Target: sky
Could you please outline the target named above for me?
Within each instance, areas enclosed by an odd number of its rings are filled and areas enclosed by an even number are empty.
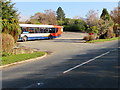
[[[58,7],[62,7],[63,11],[64,10],[66,17],[67,18],[72,18],[76,16],[80,16],[81,17],[86,18],[86,14],[90,11],[88,10],[94,10],[99,13],[99,16],[102,12],[103,8],[107,8],[107,9],[110,14],[110,11],[114,9],[114,8],[118,6],[118,1],[120,0],[100,0],[102,1],[97,0],[95,3],[95,0],[89,0],[89,3],[88,0],[84,0],[84,3],[83,0],[82,1],[72,0],[74,1],[70,0],[69,1],[63,0],[55,0],[58,2],[56,2],[53,0],[44,0],[44,2],[40,0],[14,0],[15,1],[12,1],[16,3],[14,7],[18,10],[18,14],[19,12],[21,17],[20,20],[20,21],[24,21],[28,19],[29,19],[29,17],[34,15],[35,13],[40,12],[44,13],[44,10],[50,9],[54,11],[56,11]]]

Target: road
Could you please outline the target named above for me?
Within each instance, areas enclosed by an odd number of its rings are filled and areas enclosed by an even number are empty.
[[[36,60],[34,61],[21,64],[12,66],[7,68],[2,69],[2,87],[5,88],[15,88],[19,89],[38,88],[118,88],[119,85],[118,80],[118,69],[120,68],[118,64],[118,54],[119,50],[118,41],[113,41],[109,42],[92,44],[93,43],[84,43],[83,39],[82,41],[81,39],[83,38],[84,34],[76,33],[64,33],[62,37],[57,39],[51,40],[42,40],[23,42],[19,42],[19,46],[28,46],[28,47],[40,49],[42,51],[48,51],[52,52],[51,54],[44,58],[40,60]]]

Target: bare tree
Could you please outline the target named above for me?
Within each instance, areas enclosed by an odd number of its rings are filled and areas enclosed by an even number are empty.
[[[118,7],[114,8],[113,12],[112,10],[110,14],[115,24],[118,23],[116,24],[120,24],[120,19],[118,15]]]
[[[30,21],[33,23],[37,23],[38,22],[42,24],[47,24],[51,25],[49,24],[56,25],[56,15],[54,10],[53,12],[50,8],[50,10],[45,10],[44,13],[39,12],[35,14],[35,15],[30,17]]]
[[[91,26],[96,26],[98,23],[98,13],[96,11],[92,10],[91,10],[87,13],[86,18],[87,16],[87,24]]]
[[[54,10],[53,12],[50,8],[50,10],[46,10],[44,11],[46,15],[46,20],[48,23],[49,24],[56,24],[57,22],[56,23],[57,18],[56,20],[56,14]]]

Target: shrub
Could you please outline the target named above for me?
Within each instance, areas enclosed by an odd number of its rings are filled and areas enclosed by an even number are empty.
[[[113,30],[113,29],[114,28],[110,27],[108,29],[104,34],[100,35],[100,39],[109,39],[114,37],[115,36]]]
[[[65,25],[64,27],[64,31],[71,31],[76,32],[81,31],[79,32],[84,32],[85,28],[85,26],[77,24],[74,24],[70,25]]]
[[[120,33],[119,35],[117,32],[116,37],[120,37]]]
[[[89,41],[94,40],[95,40],[95,36],[91,35],[89,35]]]
[[[96,26],[90,26],[92,27],[88,26],[87,31],[89,33],[98,33],[98,27]]]
[[[116,32],[116,37],[120,37],[120,30],[119,28]]]
[[[112,38],[114,33],[113,32],[113,27],[109,27],[108,31],[107,32],[107,38]]]
[[[116,35],[117,34],[113,33],[112,38],[116,37]]]
[[[68,31],[79,32],[85,32],[86,26],[86,22],[80,19],[67,19],[69,18],[65,19],[64,24],[63,22],[64,27],[64,31]]]
[[[95,40],[95,36],[91,35],[87,36],[86,37],[85,35],[84,40],[88,41]]]
[[[89,41],[89,36],[85,36],[84,39],[84,40]]]
[[[16,9],[14,7],[15,3],[12,3],[12,0],[1,0],[0,3],[1,6],[2,4],[1,8],[1,12],[0,13],[2,16],[1,18],[0,16],[0,21],[1,19],[0,23],[1,25],[0,26],[2,26],[1,31],[3,33],[7,33],[13,36],[15,42],[17,42],[19,36],[21,32],[19,24],[19,22],[18,18],[19,14],[18,14]]]
[[[11,52],[15,44],[14,38],[9,34],[2,33],[2,51],[3,55],[9,55]]]

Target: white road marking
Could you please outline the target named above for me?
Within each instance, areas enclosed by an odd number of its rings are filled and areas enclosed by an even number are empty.
[[[92,61],[105,55],[111,52],[108,52],[110,51],[107,52],[102,54],[94,58],[87,61],[76,66],[65,71],[62,73],[64,74],[73,70],[79,67]]]
[[[105,55],[111,52],[112,51],[114,51],[118,49],[114,49],[110,51],[109,51],[98,56],[83,63],[76,66],[65,71],[62,73],[64,74],[75,69],[79,67],[92,61]],[[32,84],[26,87],[23,88],[31,88],[31,87],[36,85],[37,84],[39,86],[41,86],[45,84],[43,82],[39,82],[39,83]],[[119,46],[118,48],[120,48]],[[67,59],[68,59],[68,58],[67,57]]]

